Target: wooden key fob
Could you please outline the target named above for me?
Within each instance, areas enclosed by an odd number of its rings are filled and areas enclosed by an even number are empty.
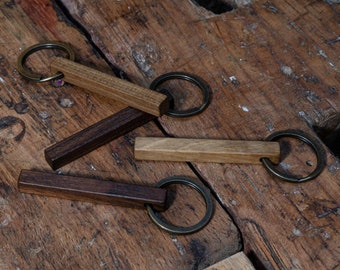
[[[274,163],[278,163],[280,159],[280,146],[278,142],[258,141],[241,141],[223,140],[201,139],[169,138],[137,137],[135,141],[135,158],[141,160],[159,160],[168,161],[201,162],[237,163],[242,163],[261,164],[261,158],[268,158]]]
[[[45,159],[54,170],[86,154],[110,141],[123,135],[159,116],[166,114],[173,117],[187,117],[195,115],[202,112],[208,105],[210,101],[210,90],[207,84],[195,75],[183,72],[172,72],[164,74],[156,78],[150,85],[150,89],[138,86],[132,83],[101,72],[92,68],[73,62],[75,57],[73,50],[66,44],[55,41],[36,44],[24,50],[18,58],[17,67],[20,74],[27,79],[39,82],[55,81],[60,79],[88,90],[122,102],[130,106],[114,115],[110,116],[56,144],[51,146],[45,150]],[[158,87],[166,81],[175,79],[184,80],[196,85],[202,92],[203,96],[202,103],[198,106],[181,111],[173,109],[174,105],[173,97],[166,89],[158,90]],[[53,75],[46,76],[33,73],[23,66],[29,55],[43,49],[58,49],[67,53],[69,59],[57,57],[50,65]]]
[[[117,138],[150,121],[155,118],[155,116],[130,107],[128,107],[96,123],[45,149],[44,154],[45,154],[45,158],[49,165],[55,170],[82,156],[107,143]]]
[[[64,75],[63,80],[71,84],[81,87],[90,91],[107,97],[111,99],[116,100],[134,108],[159,117],[169,110],[169,102],[166,95],[150,89],[142,87],[127,81],[104,73],[80,64],[65,58],[58,57],[58,58],[51,62],[51,72],[60,72]]]
[[[151,205],[155,209],[159,211],[163,211],[166,209],[167,191],[166,189],[141,185],[119,183],[106,180],[100,180],[82,177],[69,176],[51,173],[26,170],[22,170],[19,177],[18,184],[19,191],[22,192],[55,197],[73,200],[77,200],[86,201],[94,203],[107,204],[119,206],[139,208],[143,208],[147,205]]]

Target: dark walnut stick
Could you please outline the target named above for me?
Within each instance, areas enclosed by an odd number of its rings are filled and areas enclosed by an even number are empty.
[[[167,190],[165,189],[140,185],[119,183],[107,180],[100,180],[82,177],[69,176],[50,173],[26,170],[22,170],[19,177],[18,186],[20,192],[29,193],[38,195],[49,196],[66,199],[84,201],[95,203],[137,208],[144,208],[145,204],[149,204],[159,211],[164,211],[166,207]]]
[[[103,145],[141,126],[155,118],[155,116],[130,107],[128,107],[115,114],[106,118],[71,136],[45,149],[45,158],[51,168],[55,170],[69,163]]]

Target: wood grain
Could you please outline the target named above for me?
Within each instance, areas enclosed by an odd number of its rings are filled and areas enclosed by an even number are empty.
[[[339,4],[330,5],[325,1],[275,1],[257,0],[252,4],[229,13],[215,15],[189,1],[138,1],[114,5],[109,1],[100,1],[101,10],[79,0],[72,3],[63,1],[73,15],[91,34],[107,57],[151,79],[170,70],[184,70],[204,78],[211,87],[213,97],[209,106],[200,116],[185,120],[172,119],[165,117],[158,118],[168,137],[225,139],[236,140],[262,140],[274,131],[299,128],[315,137],[312,125],[330,112],[340,111],[339,94],[339,42],[328,42],[337,38],[339,19]],[[339,221],[334,211],[339,208],[339,161],[328,151],[327,158],[327,167],[317,179],[300,185],[282,182],[274,178],[259,166],[251,165],[192,163],[193,168],[213,189],[223,205],[234,218],[242,233],[245,253],[251,254],[255,267],[261,269],[335,269],[339,267]],[[285,171],[302,174],[310,172],[315,164],[313,153],[302,147],[289,141],[285,141],[282,153],[293,152],[288,158],[284,158],[279,166]],[[156,136],[151,131],[143,136]],[[114,33],[115,38],[106,39]],[[97,17],[106,18],[98,22]]]
[[[207,139],[172,138],[141,137],[136,137],[135,142],[134,155],[136,159],[141,160],[175,161],[196,162],[207,162],[230,163],[240,163],[261,164],[261,158],[269,158],[273,162],[277,164],[280,160],[280,146],[278,142],[248,141],[215,140]]]
[[[19,191],[38,195],[49,196],[66,199],[85,201],[93,203],[108,204],[118,206],[140,208],[145,208],[145,204],[149,204],[159,211],[164,211],[167,206],[167,193],[166,189],[130,184],[121,183],[114,181],[102,181],[95,179],[74,176],[70,176],[30,170],[21,170],[18,181],[18,187]]]
[[[243,8],[216,15],[188,0],[160,1],[133,0],[129,1],[57,1],[7,1],[1,6],[1,68],[0,111],[4,118],[1,122],[0,211],[1,244],[0,261],[1,268],[78,269],[202,269],[243,249],[257,269],[337,269],[339,265],[339,161],[327,150],[327,167],[316,180],[297,185],[280,181],[272,177],[258,165],[191,163],[189,168],[186,163],[134,161],[132,151],[135,136],[163,136],[258,141],[275,131],[297,128],[315,136],[312,126],[330,112],[340,112],[339,93],[339,43],[337,39],[339,20],[339,4],[328,5],[328,1],[303,1],[258,0]],[[109,64],[116,66],[128,73],[131,80],[139,85],[148,85],[157,76],[167,72],[180,70],[196,74],[208,83],[212,91],[212,101],[203,114],[187,119],[174,119],[164,116],[157,119],[164,133],[153,123],[149,123],[62,168],[61,172],[99,177],[129,179],[136,183],[151,184],[172,174],[199,175],[212,190],[218,200],[214,218],[208,226],[196,234],[183,237],[172,236],[155,229],[143,211],[131,209],[127,212],[119,207],[102,206],[17,193],[17,179],[21,168],[49,170],[42,153],[44,148],[122,109],[122,105],[95,94],[84,93],[83,89],[67,85],[57,90],[46,84],[32,84],[22,79],[16,71],[16,59],[22,49],[45,40],[59,40],[73,45],[76,49],[79,62],[110,74]],[[284,170],[305,173],[311,170],[315,164],[312,153],[299,145],[286,140],[282,153],[293,152],[288,158],[283,159],[279,166]],[[177,205],[169,209],[168,218],[178,213],[176,221],[186,223],[185,217],[196,218],[204,207],[202,202],[192,203],[194,198],[179,188]],[[44,57],[31,58],[32,67],[49,66],[50,61]],[[74,102],[67,108],[60,106],[59,101],[66,99]],[[184,92],[181,98],[185,104],[189,97]],[[230,221],[229,213],[240,230]]]
[[[81,87],[90,91],[118,101],[147,113],[157,116],[160,116],[169,110],[169,103],[167,99],[167,96],[157,92],[137,85],[130,82],[104,73],[97,70],[64,58],[60,58],[60,57],[51,62],[51,73],[60,72],[63,74],[63,80],[74,85]]]
[[[55,170],[75,160],[105,144],[139,127],[155,118],[155,116],[130,107],[128,107],[120,111],[70,136],[55,144],[50,146],[44,150],[45,158],[51,168]]]
[[[145,210],[97,204],[81,201],[64,200],[52,197],[32,195],[18,192],[17,183],[21,169],[41,171],[51,171],[44,157],[45,148],[124,109],[126,105],[69,84],[56,88],[47,83],[37,84],[23,79],[16,70],[17,58],[24,49],[34,44],[51,40],[58,40],[70,44],[77,53],[77,61],[107,73],[128,79],[139,85],[149,85],[149,80],[134,69],[110,57],[106,58],[104,52],[96,46],[86,28],[79,27],[65,9],[59,7],[60,1],[35,0],[31,1],[7,2],[0,6],[1,25],[0,46],[0,113],[0,185],[0,269],[176,269],[203,268],[241,250],[240,235],[234,223],[215,199],[215,216],[204,229],[192,235],[182,236],[168,234],[153,224]],[[187,164],[158,164],[151,162],[136,162],[133,157],[134,138],[150,132],[157,136],[163,136],[160,128],[152,121],[136,129],[58,169],[57,174],[79,176],[104,181],[103,179],[118,179],[125,183],[152,186],[161,179],[174,175],[184,175],[194,178],[198,178]],[[206,208],[200,195],[175,186],[170,192],[176,197],[170,208],[163,212],[164,217],[180,225],[187,226],[201,218]],[[57,52],[53,50],[45,50],[30,56],[26,63],[33,71],[50,73],[49,64]],[[83,10],[79,5],[69,10]]]
[[[247,257],[243,252],[239,252],[239,253],[233,255],[213,265],[206,268],[205,270],[240,270],[238,269],[247,270],[255,270],[255,269],[250,261]]]

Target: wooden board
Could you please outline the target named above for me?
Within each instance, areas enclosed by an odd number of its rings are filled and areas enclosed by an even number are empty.
[[[4,116],[1,131],[2,172],[1,241],[7,243],[2,248],[0,265],[24,268],[25,263],[45,268],[53,264],[57,268],[89,268],[128,269],[178,269],[203,268],[233,254],[241,249],[235,223],[242,235],[244,251],[256,268],[279,269],[336,269],[339,265],[339,162],[327,148],[327,167],[317,179],[301,184],[286,183],[269,175],[262,165],[245,165],[194,163],[189,168],[186,163],[133,161],[132,147],[135,136],[161,136],[162,132],[155,124],[151,123],[63,168],[62,173],[91,175],[102,178],[119,176],[123,180],[141,183],[152,183],[170,174],[200,175],[218,198],[217,209],[212,223],[199,233],[183,237],[171,236],[154,228],[144,213],[88,204],[36,197],[18,194],[15,185],[19,167],[49,169],[40,153],[49,145],[122,108],[122,105],[82,91],[77,87],[66,86],[57,90],[50,86],[28,83],[15,72],[15,62],[20,50],[39,41],[56,39],[70,43],[77,51],[77,61],[110,73],[107,62],[127,72],[132,81],[146,87],[159,75],[173,71],[186,71],[200,76],[210,85],[212,94],[211,104],[201,115],[185,119],[175,119],[165,116],[158,119],[167,136],[178,137],[242,140],[262,140],[273,132],[289,128],[297,128],[315,136],[312,125],[321,122],[330,112],[339,112],[339,45],[337,33],[339,5],[331,5],[324,1],[255,1],[250,5],[217,16],[189,0],[163,1],[79,1],[61,1],[65,6],[62,12],[56,5],[41,1],[10,3],[1,6],[2,15],[1,42],[2,66],[1,111]],[[308,173],[316,163],[312,152],[293,141],[287,141],[291,149],[296,149],[280,166],[302,174]],[[200,93],[183,82],[164,85],[174,93],[177,107],[183,108],[198,102]],[[45,57],[40,57],[31,63],[48,65]],[[67,12],[81,27],[74,27],[66,17]],[[69,108],[61,107],[67,100],[75,103]],[[147,244],[142,253],[137,247]],[[232,216],[233,224],[227,214]]]
[[[21,51],[31,45],[48,40],[57,40],[69,43],[75,51],[77,61],[113,75],[111,68],[99,54],[95,47],[89,43],[84,35],[69,22],[55,4],[48,1],[25,1],[17,3],[1,3],[1,70],[0,107],[1,111],[0,128],[1,141],[0,220],[0,269],[7,269],[187,269],[193,267],[203,268],[218,261],[240,250],[241,244],[239,232],[229,216],[217,202],[213,219],[203,230],[191,235],[176,235],[167,233],[156,226],[148,216],[146,209],[133,209],[52,198],[18,193],[17,181],[21,169],[31,169],[52,172],[44,157],[44,149],[54,143],[124,108],[122,104],[86,92],[82,89],[67,85],[57,89],[48,83],[40,84],[29,82],[21,77],[16,70],[16,61]],[[152,122],[59,169],[57,173],[90,177],[100,180],[114,180],[125,183],[153,185],[161,179],[174,175],[185,175],[198,179],[187,164],[179,164],[136,163],[133,158],[133,144],[135,136],[151,132],[160,136],[162,132]],[[203,215],[205,208],[204,202],[192,189],[175,185],[177,197],[170,209],[163,215],[177,224],[188,225],[199,220]],[[29,57],[28,64],[37,72],[49,72],[48,65],[55,51],[43,51]]]
[[[315,136],[311,126],[320,122],[329,112],[339,112],[339,42],[328,42],[336,39],[336,27],[339,22],[339,6],[328,4],[322,1],[303,1],[291,3],[287,1],[255,1],[251,6],[242,8],[220,15],[215,15],[189,1],[171,2],[138,1],[113,5],[106,1],[101,1],[93,5],[80,1],[73,2],[63,1],[72,14],[97,40],[96,44],[102,49],[106,56],[130,70],[135,70],[151,80],[156,76],[169,71],[183,70],[203,77],[210,85],[213,95],[211,104],[204,114],[193,118],[176,120],[162,116],[160,122],[168,135],[177,137],[255,140],[261,140],[273,132],[290,128],[297,128]],[[337,210],[339,206],[339,162],[328,150],[326,170],[316,180],[299,185],[283,182],[270,176],[261,166],[218,164],[193,164],[196,170],[212,187],[243,233],[245,251],[260,266],[277,269],[332,269],[339,266],[339,240]],[[297,173],[307,173],[312,169],[308,164],[315,164],[312,153],[299,148],[282,166],[295,164],[299,156],[300,169]],[[182,91],[180,98],[189,99]],[[155,136],[151,131],[145,136]]]

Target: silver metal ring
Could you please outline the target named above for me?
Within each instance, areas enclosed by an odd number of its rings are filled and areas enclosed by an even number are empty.
[[[317,159],[317,165],[313,172],[308,175],[304,177],[299,177],[286,174],[280,172],[272,162],[267,158],[262,158],[261,160],[263,164],[269,172],[285,181],[301,183],[315,178],[322,172],[326,164],[325,152],[320,142],[313,138],[312,138],[303,132],[299,130],[287,130],[283,131],[280,131],[272,134],[265,139],[267,141],[273,141],[279,139],[283,137],[292,137],[298,139],[302,141],[311,147],[316,155]]]
[[[70,46],[64,43],[59,42],[55,41],[48,41],[50,42],[40,43],[32,46],[26,49],[22,52],[18,58],[17,63],[18,72],[24,77],[30,80],[32,80],[36,82],[46,82],[52,80],[60,79],[64,76],[61,72],[57,72],[56,74],[49,76],[45,77],[42,75],[33,73],[24,68],[24,65],[28,57],[35,52],[45,49],[58,49],[64,51],[68,54],[68,58],[72,61],[74,61],[75,57],[74,53]]]
[[[200,106],[194,107],[186,110],[178,111],[180,110],[169,109],[166,115],[173,117],[179,118],[192,116],[201,113],[209,105],[210,99],[210,89],[207,83],[205,83],[202,79],[195,75],[183,72],[171,72],[162,75],[156,78],[150,85],[150,89],[155,90],[157,89],[157,87],[166,81],[176,79],[185,80],[190,82],[194,84],[199,87],[202,92],[203,96],[202,102]]]
[[[201,194],[205,201],[206,207],[206,212],[203,218],[196,224],[192,226],[186,227],[175,226],[167,222],[163,219],[159,217],[160,214],[155,212],[151,206],[147,204],[147,210],[149,215],[151,219],[156,225],[165,230],[171,233],[180,234],[188,234],[193,233],[203,228],[211,220],[214,210],[213,202],[212,201],[209,190],[199,184],[195,181],[189,178],[180,176],[175,176],[166,178],[157,183],[155,187],[163,187],[167,186],[171,184],[181,184],[192,187]]]

